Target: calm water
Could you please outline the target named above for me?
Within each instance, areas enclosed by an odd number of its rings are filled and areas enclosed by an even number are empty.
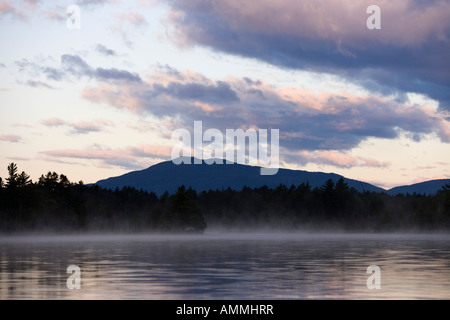
[[[68,236],[0,237],[0,299],[343,299],[450,299],[450,235],[420,235],[308,234],[246,234],[209,233],[192,236],[124,236]],[[69,265],[78,265],[81,270],[81,290],[68,290],[66,283],[68,276],[66,270]],[[365,284],[369,275],[365,271],[369,265],[379,265],[381,272],[381,289],[369,290]]]

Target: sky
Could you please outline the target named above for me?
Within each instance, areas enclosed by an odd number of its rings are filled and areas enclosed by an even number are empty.
[[[14,162],[35,181],[50,170],[65,175],[71,180],[87,183],[141,169],[170,159],[174,143],[170,137],[176,129],[193,130],[194,121],[202,121],[204,130],[214,127],[224,133],[227,129],[279,129],[280,168],[337,173],[349,178],[365,181],[386,189],[429,180],[450,178],[450,1],[432,0],[375,1],[355,0],[261,0],[237,1],[178,0],[126,1],[117,0],[23,1],[2,0],[0,7],[0,177],[6,178],[8,164]],[[367,8],[375,3],[379,8],[380,29],[368,28],[367,22],[374,18]]]

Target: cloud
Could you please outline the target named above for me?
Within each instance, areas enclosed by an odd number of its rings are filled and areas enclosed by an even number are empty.
[[[337,0],[316,0],[313,5],[308,1],[289,0],[278,2],[267,0],[246,2],[231,0],[216,1],[200,0],[185,1],[175,0],[169,2],[171,9],[167,19],[170,23],[171,31],[179,45],[186,46],[202,45],[218,51],[261,60],[280,67],[319,72],[332,73],[359,84],[375,92],[385,94],[411,92],[424,94],[440,102],[440,107],[450,110],[450,78],[448,74],[450,63],[448,56],[450,49],[450,2],[443,0],[430,1],[414,0],[396,1],[380,0],[376,3],[381,9],[381,30],[369,30],[366,26],[367,15],[366,8],[373,3],[369,1]]]
[[[0,18],[7,16],[10,16],[16,18],[23,19],[26,17],[24,13],[18,10],[13,6],[13,2],[11,1],[3,1],[1,2],[0,3]]]
[[[125,22],[137,27],[147,24],[147,22],[144,16],[138,13],[134,12],[130,12],[128,13],[124,13],[118,14],[118,18],[123,22]]]
[[[117,56],[117,53],[113,50],[106,47],[100,44],[98,44],[95,49],[95,50],[103,55],[108,56]]]
[[[67,123],[65,121],[59,118],[48,118],[50,119],[45,119],[40,121],[40,123],[46,126],[52,127],[64,125]]]
[[[15,61],[15,65],[19,68],[19,73],[26,73],[33,77],[33,80],[29,81],[39,81],[35,79],[43,75],[49,80],[54,81],[58,81],[62,80],[65,76],[64,72],[55,67],[51,66],[43,66],[36,62],[32,62],[25,59],[20,59],[22,60]]]
[[[116,69],[116,68],[105,69],[103,68],[97,68],[94,73],[94,77],[99,80],[104,81],[112,80],[116,81],[131,81],[140,82],[141,80],[140,76],[138,74],[129,72],[130,71]]]
[[[28,161],[32,160],[31,158],[21,157],[6,157],[9,159],[15,161]]]
[[[129,147],[128,150],[133,156],[142,157],[149,157],[154,158],[152,157],[161,158],[169,158],[171,155],[172,150],[172,146],[164,145],[155,145],[143,144],[137,147]]]
[[[66,73],[79,77],[86,76],[90,78],[94,78],[101,81],[125,81],[140,82],[141,80],[139,75],[125,70],[121,70],[114,68],[104,69],[106,68],[93,68],[86,63],[83,59],[76,55],[65,54],[61,56],[61,61],[63,69]]]
[[[0,135],[0,140],[2,141],[16,143],[21,141],[21,136],[11,134],[8,134],[4,135]]]
[[[48,10],[43,12],[44,16],[49,19],[52,20],[60,22],[68,20],[67,19],[67,15],[65,14],[65,10],[64,11],[60,8],[59,9],[53,10]],[[64,14],[62,13],[63,12],[64,12]]]
[[[48,127],[69,126],[72,130],[69,132],[72,134],[87,134],[93,132],[100,132],[104,130],[107,126],[113,126],[113,122],[103,119],[98,119],[91,121],[68,122],[63,120],[59,118],[51,118],[45,119],[40,121],[40,123]]]
[[[125,70],[113,68],[95,68],[89,65],[87,62],[77,55],[65,54],[61,56],[61,62],[59,66],[54,66],[42,65],[36,62],[29,61],[26,59],[15,61],[15,65],[19,68],[19,73],[27,73],[34,78],[25,82],[27,85],[34,86],[41,86],[51,88],[51,86],[39,80],[33,80],[35,79],[41,76],[45,76],[47,80],[56,81],[68,80],[71,76],[79,79],[84,77],[90,79],[94,79],[103,82],[141,82],[142,80],[138,74]]]
[[[228,83],[222,81],[218,81],[212,85],[207,85],[196,83],[188,83],[184,84],[177,82],[171,82],[165,87],[158,84],[153,84],[153,92],[156,94],[166,94],[180,100],[194,100],[209,103],[220,103],[235,102],[239,101],[236,92],[232,89]]]
[[[419,140],[433,133],[443,142],[450,142],[450,123],[442,112],[432,106],[422,105],[414,105],[408,102],[400,103],[392,98],[367,94],[354,94],[344,91],[336,93],[323,92],[315,93],[305,89],[292,87],[276,88],[261,80],[241,79],[231,77],[221,80],[212,80],[191,71],[162,73],[156,70],[145,83],[121,85],[102,83],[96,87],[88,86],[83,90],[83,98],[96,103],[103,103],[117,108],[126,109],[136,114],[151,114],[161,119],[168,117],[176,119],[177,125],[192,128],[194,120],[202,120],[205,128],[217,128],[223,132],[227,129],[247,128],[251,126],[264,129],[280,129],[280,145],[287,149],[299,151],[334,150],[346,151],[356,147],[363,141],[372,137],[388,139],[395,139],[407,132],[412,140]],[[368,160],[359,158],[357,164],[376,165]]]
[[[53,150],[41,151],[40,154],[54,159],[67,158],[73,159],[96,160],[98,161],[99,166],[112,166],[121,167],[127,169],[136,169],[150,166],[149,165],[148,159],[156,160],[167,159],[170,157],[171,149],[169,146],[159,145],[144,145],[137,146],[128,146],[124,148],[114,149],[106,148],[98,146],[93,146],[83,149],[73,149]]]
[[[314,152],[303,151],[298,155],[290,158],[294,161],[300,162],[304,165],[308,163],[312,163],[328,165],[344,168],[359,167],[371,167],[378,168],[387,167],[391,164],[388,162],[381,162],[375,159],[368,158],[364,157],[354,156],[348,153],[334,150],[325,150],[321,151],[312,151]]]
[[[95,121],[84,121],[72,123],[70,124],[72,127],[74,131],[73,132],[80,134],[86,134],[92,132],[99,132],[103,130],[105,126],[111,126],[112,122],[106,120],[100,119],[99,119]]]
[[[61,62],[63,70],[67,73],[74,75],[78,77],[85,76],[91,77],[92,76],[94,72],[93,70],[83,59],[76,55],[65,54],[61,56]]]
[[[116,23],[112,26],[112,30],[120,35],[125,44],[129,47],[133,47],[133,42],[131,38],[134,33],[139,29],[147,25],[147,22],[144,16],[139,13],[135,12],[129,12],[127,13],[121,13],[116,15]]]
[[[25,83],[29,86],[37,88],[41,88],[54,89],[53,87],[46,83],[41,81],[29,80]]]
[[[83,7],[92,7],[101,6],[109,3],[113,3],[118,2],[115,0],[80,0],[76,1],[76,4]]]

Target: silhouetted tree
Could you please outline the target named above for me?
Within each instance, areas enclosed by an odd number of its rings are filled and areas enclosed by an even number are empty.
[[[347,184],[343,178],[340,178],[337,182],[335,186],[335,191],[339,193],[343,194],[349,191],[348,182]]]
[[[169,229],[176,229],[184,231],[197,232],[201,232],[206,228],[206,224],[199,208],[195,202],[188,197],[188,192],[183,184],[178,189],[176,193],[172,198],[168,216],[169,220]],[[190,190],[192,194],[192,189],[190,189]]]
[[[62,174],[59,176],[58,185],[62,187],[67,187],[71,185],[71,184],[68,178],[63,174]]]
[[[18,187],[22,188],[28,186],[32,184],[32,179],[31,181],[30,176],[23,171],[22,172],[22,173],[18,175],[16,180],[17,184],[17,188]]]
[[[18,165],[14,163],[10,163],[7,168],[8,172],[8,177],[6,178],[7,184],[6,182],[6,187],[10,189],[13,189],[17,187],[17,180],[18,176],[17,171],[18,171],[17,166]]]
[[[334,191],[335,185],[332,179],[328,179],[325,183],[320,189],[322,193],[323,203],[325,211],[325,215],[330,216],[334,216],[334,211],[336,207],[335,204],[335,193]]]
[[[288,187],[282,185],[272,188],[265,186],[257,188],[245,187],[240,191],[230,189],[201,191],[198,195],[194,189],[180,186],[174,194],[166,192],[161,196],[131,187],[116,188],[115,190],[104,189],[97,185],[89,186],[80,183],[71,183],[67,176],[51,171],[40,177],[38,183],[33,183],[26,172],[19,173],[15,163],[8,164],[8,174],[5,183],[0,177],[0,231],[4,232],[32,230],[44,225],[55,230],[86,230],[92,228],[102,230],[116,230],[120,228],[130,231],[148,230],[189,231],[197,232],[206,229],[206,220],[210,226],[240,227],[284,227],[293,229],[306,226],[329,227],[335,225],[346,229],[369,228],[373,230],[391,230],[398,228],[418,227],[424,229],[443,228],[450,229],[450,183],[444,186],[442,191],[433,196],[414,194],[391,196],[385,193],[369,192],[360,192],[349,187],[343,178],[334,183],[331,179],[326,181],[322,187],[312,189],[308,182]]]
[[[53,190],[57,187],[59,178],[59,175],[55,172],[50,172],[50,171],[44,176],[43,174],[39,179],[39,185],[40,185],[46,188],[46,189]]]
[[[327,194],[332,194],[332,193],[334,190],[335,185],[332,179],[328,179],[325,183],[321,188],[322,191]]]

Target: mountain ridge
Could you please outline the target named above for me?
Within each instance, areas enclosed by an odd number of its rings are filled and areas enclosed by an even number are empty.
[[[272,189],[282,184],[288,186],[309,182],[312,188],[321,187],[329,178],[336,182],[342,177],[350,187],[362,192],[366,191],[383,192],[393,195],[401,193],[417,193],[434,194],[444,185],[450,181],[450,179],[433,180],[411,185],[395,187],[387,190],[363,181],[348,178],[335,173],[313,172],[303,170],[281,169],[274,175],[260,175],[260,167],[235,163],[229,164],[207,164],[203,159],[201,164],[194,164],[193,158],[184,158],[184,162],[190,161],[191,164],[182,163],[177,165],[170,160],[161,162],[142,170],[132,171],[119,176],[99,180],[95,184],[108,189],[122,188],[127,186],[152,192],[160,196],[165,192],[174,193],[179,186],[184,185],[190,187],[198,192],[204,191],[230,188],[234,190],[241,190],[244,186],[252,188],[261,187],[265,185]]]

